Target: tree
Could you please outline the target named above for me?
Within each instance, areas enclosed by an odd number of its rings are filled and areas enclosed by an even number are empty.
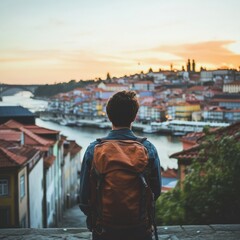
[[[239,176],[240,168],[240,144],[235,138],[226,136],[217,141],[214,137],[209,137],[207,142],[204,143],[198,160],[195,160],[192,166],[192,173],[188,175],[184,184],[184,198],[186,213],[186,221],[192,224],[196,224],[200,223],[204,224],[215,223],[240,223],[240,174]],[[204,161],[206,157],[208,161]]]
[[[157,219],[159,223],[170,224],[199,224],[222,223],[240,223],[240,163],[240,142],[233,137],[226,136],[216,141],[216,137],[210,136],[201,145],[201,149],[198,158],[195,159],[187,171],[189,172],[184,181],[182,189],[178,186],[172,191],[161,196],[157,206]]]
[[[111,80],[111,78],[110,73],[107,73],[107,77],[106,80]]]

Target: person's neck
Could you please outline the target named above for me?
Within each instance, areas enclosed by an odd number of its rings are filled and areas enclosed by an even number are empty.
[[[112,126],[112,130],[116,130],[125,129],[130,129],[131,131],[131,126],[129,127],[117,127],[113,125]]]

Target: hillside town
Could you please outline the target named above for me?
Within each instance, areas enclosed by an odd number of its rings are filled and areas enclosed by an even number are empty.
[[[184,135],[181,139],[183,150],[173,154],[169,157],[176,159],[178,163],[178,169],[162,169],[162,192],[167,192],[175,187],[178,182],[182,184],[192,161],[198,157],[199,148],[205,137],[204,126],[214,127],[210,131],[218,140],[222,136],[229,136],[239,141],[240,101],[240,71],[227,69],[195,71],[195,61],[188,60],[187,70],[178,71],[174,70],[153,72],[150,68],[148,73],[135,74],[118,78],[108,76],[106,80],[90,84],[85,88],[77,88],[69,92],[57,94],[49,100],[48,109],[38,113],[42,120],[55,121],[62,125],[74,125],[81,126],[85,124],[102,128],[109,127],[105,109],[109,97],[115,92],[123,90],[133,90],[137,92],[141,106],[134,126],[146,133],[160,132]],[[74,206],[78,203],[79,193],[79,179],[81,172],[81,146],[73,139],[69,139],[58,131],[38,126],[35,122],[35,115],[25,108],[18,106],[0,106],[0,113],[0,227],[24,227],[36,228],[61,226],[63,211]]]
[[[139,99],[140,107],[136,122],[149,125],[157,123],[168,122],[176,120],[201,122],[224,123],[231,124],[240,121],[240,71],[233,69],[225,69],[207,70],[201,67],[200,71],[196,71],[196,65],[195,61],[189,59],[185,70],[183,66],[181,71],[173,69],[172,64],[170,70],[160,70],[155,72],[151,69],[146,73],[136,74],[117,78],[108,76],[106,80],[98,81],[94,84],[90,84],[85,88],[77,88],[71,91],[64,93],[60,93],[49,99],[49,105],[47,110],[41,114],[41,118],[47,120],[54,120],[63,125],[81,125],[84,123],[83,119],[88,120],[94,120],[100,122],[106,121],[106,115],[105,108],[108,98],[115,92],[125,90],[133,90],[137,92]],[[101,123],[99,127],[105,127]],[[154,132],[154,128],[148,132]]]

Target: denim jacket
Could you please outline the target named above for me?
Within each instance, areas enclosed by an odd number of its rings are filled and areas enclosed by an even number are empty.
[[[80,202],[79,206],[85,215],[89,215],[89,206],[88,206],[90,195],[90,184],[89,180],[92,160],[93,160],[94,150],[95,145],[100,143],[96,140],[89,145],[84,155],[81,171],[80,182]],[[157,151],[154,145],[147,140],[142,143],[148,151],[149,157],[149,161],[152,161],[151,166],[152,166],[151,183],[151,189],[154,194],[156,200],[160,196],[161,190],[161,181],[160,162]],[[102,139],[115,140],[136,140],[137,136],[128,128],[124,128],[117,130],[111,130],[107,136]]]

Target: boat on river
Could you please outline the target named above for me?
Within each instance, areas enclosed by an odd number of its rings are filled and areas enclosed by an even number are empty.
[[[209,126],[211,128],[216,128],[229,126],[229,123],[208,122],[186,121],[176,120],[171,120],[173,121],[159,122],[153,122],[149,125],[146,126],[143,130],[144,133],[159,133],[157,132],[166,133],[170,133],[175,136],[182,136],[192,132],[202,132],[205,126]]]
[[[169,127],[169,122],[151,122],[149,126],[148,124],[143,130],[144,133],[159,133],[157,132],[170,133],[171,131],[171,129]]]
[[[192,132],[199,132],[203,131],[204,127],[208,126],[211,128],[217,128],[229,126],[229,123],[210,122],[186,121],[177,120],[173,120],[168,122],[169,128],[171,129],[172,135],[177,136],[182,136]]]

